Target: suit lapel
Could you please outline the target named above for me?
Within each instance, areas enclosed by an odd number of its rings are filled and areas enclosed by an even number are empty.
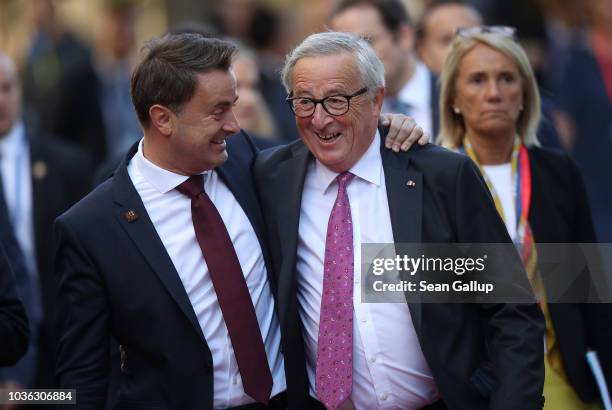
[[[381,155],[384,171],[390,215],[395,242],[405,242],[416,243],[420,242],[422,237],[421,230],[422,224],[423,178],[422,173],[410,169],[410,158],[411,152],[397,154],[385,148],[383,143],[386,131],[381,130]]]
[[[423,177],[421,173],[410,169],[410,152],[399,154],[385,148],[383,142],[387,131],[381,129],[381,154],[384,171],[390,216],[394,239],[395,243],[420,243],[422,239],[423,185]],[[408,303],[415,329],[420,336],[422,309],[419,303]]]
[[[279,294],[292,298],[296,298],[296,263],[300,213],[302,193],[310,154],[306,146],[300,142],[293,145],[291,158],[279,164],[274,180],[278,188],[278,202],[284,205],[277,207],[277,221],[283,221],[277,224],[279,232],[281,255],[284,255],[278,281]]]
[[[178,274],[172,262],[147,213],[143,203],[131,180],[127,171],[127,164],[137,149],[138,142],[132,148],[113,176],[113,197],[117,206],[115,216],[118,222],[135,244],[184,314],[189,320],[199,335],[204,339],[202,331],[190,301]],[[129,218],[127,213],[132,211],[138,218]]]
[[[228,160],[221,166],[216,169],[220,177],[228,187],[247,216],[257,236],[264,253],[266,252],[266,245],[264,232],[263,219],[251,175],[251,169],[241,169],[241,164],[232,159],[235,157],[230,154]],[[268,262],[266,259],[266,265],[269,270]]]

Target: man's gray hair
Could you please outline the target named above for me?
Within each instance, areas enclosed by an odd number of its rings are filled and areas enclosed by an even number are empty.
[[[356,58],[363,86],[368,88],[369,92],[373,93],[376,89],[385,85],[384,72],[384,66],[368,42],[361,38],[352,34],[339,32],[324,32],[310,35],[304,40],[287,55],[281,74],[282,82],[288,94],[292,91],[293,71],[294,67],[299,60],[303,58],[333,55],[344,52],[353,54]]]

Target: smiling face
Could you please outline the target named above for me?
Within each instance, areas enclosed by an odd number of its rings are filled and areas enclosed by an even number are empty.
[[[349,170],[361,157],[373,141],[385,89],[381,87],[351,99],[348,112],[338,116],[332,116],[324,110],[321,104],[317,104],[311,117],[303,118],[296,117],[297,127],[303,141],[316,158],[327,167],[336,172],[343,172]],[[293,69],[292,93],[294,97],[304,97],[319,99],[335,95],[350,95],[364,87],[354,54],[346,53],[304,58],[297,61]],[[372,97],[372,91],[376,94]]]
[[[195,92],[191,99],[176,113],[170,113],[172,127],[167,148],[167,159],[170,167],[176,172],[186,175],[194,175],[221,165],[226,161],[228,157],[225,140],[228,136],[239,131],[239,125],[233,112],[233,107],[237,99],[236,80],[232,71],[218,70],[213,70],[204,74],[198,74],[198,84]]]
[[[501,135],[506,136],[513,136],[516,131],[517,121],[522,110],[523,96],[523,81],[517,66],[510,58],[498,51],[484,44],[476,44],[463,58],[458,67],[458,72],[455,84],[455,94],[453,106],[460,110],[466,129],[467,134],[487,136]]]

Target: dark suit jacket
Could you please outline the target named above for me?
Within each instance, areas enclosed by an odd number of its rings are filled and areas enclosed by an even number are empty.
[[[56,284],[53,275],[53,262],[55,247],[53,232],[53,221],[88,192],[91,182],[92,168],[88,157],[76,147],[59,140],[28,135],[32,173],[29,177],[32,181],[32,205],[35,247],[43,310],[43,320],[40,334],[38,387],[43,388],[54,388],[55,336],[53,330],[53,320],[55,308]]]
[[[523,305],[497,304],[408,304],[422,350],[445,402],[452,409],[536,409],[542,406],[543,370],[543,324],[541,312],[535,304]],[[475,165],[467,158],[430,144],[405,152],[397,153],[381,148],[393,235],[396,242],[485,242],[498,243],[510,240]],[[273,269],[278,290],[277,298],[290,408],[305,408],[308,383],[296,291],[296,259],[301,196],[308,162],[313,158],[302,142],[298,141],[290,145],[265,151],[258,156],[255,167],[255,176],[270,240]],[[507,264],[518,268],[515,280],[526,282],[526,277],[516,254]],[[411,188],[405,185],[409,179],[417,184]]]
[[[551,150],[534,147],[529,150],[530,163],[532,172],[532,196],[529,220],[536,243],[595,243],[596,239],[586,192],[580,175],[574,163],[565,155]],[[549,303],[549,309],[555,332],[558,340],[566,375],[581,399],[588,402],[596,400],[599,396],[598,390],[585,358],[588,349],[597,350],[608,384],[608,389],[612,392],[612,309],[610,305],[594,303],[587,304],[567,303],[569,304]],[[576,285],[587,289],[593,284],[588,271],[583,277],[590,283]]]
[[[213,359],[191,304],[174,266],[163,245],[127,172],[127,163],[137,148],[135,144],[112,178],[108,179],[56,221],[58,247],[55,270],[59,276],[59,290],[57,324],[60,336],[57,372],[61,388],[76,388],[79,409],[103,409],[109,378],[109,337],[114,336],[127,352],[121,371],[115,409],[142,408],[210,410],[213,405]],[[267,263],[263,222],[251,176],[251,166],[257,150],[246,134],[241,133],[227,139],[229,160],[217,170],[247,215],[258,237]],[[129,223],[125,213],[132,209],[138,218]]]
[[[8,259],[0,242],[0,366],[10,366],[16,363],[26,351],[28,345],[30,332],[29,331],[28,320],[22,303],[17,293],[15,281]]]

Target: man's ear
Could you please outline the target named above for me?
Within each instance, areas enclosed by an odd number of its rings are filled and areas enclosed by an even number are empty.
[[[149,109],[149,114],[151,121],[151,125],[157,129],[162,135],[169,136],[174,132],[176,114],[166,107],[158,104],[154,104]]]
[[[384,99],[385,91],[385,86],[381,86],[376,89],[373,100],[374,108],[374,115],[377,119],[379,117],[382,110],[382,107]]]

